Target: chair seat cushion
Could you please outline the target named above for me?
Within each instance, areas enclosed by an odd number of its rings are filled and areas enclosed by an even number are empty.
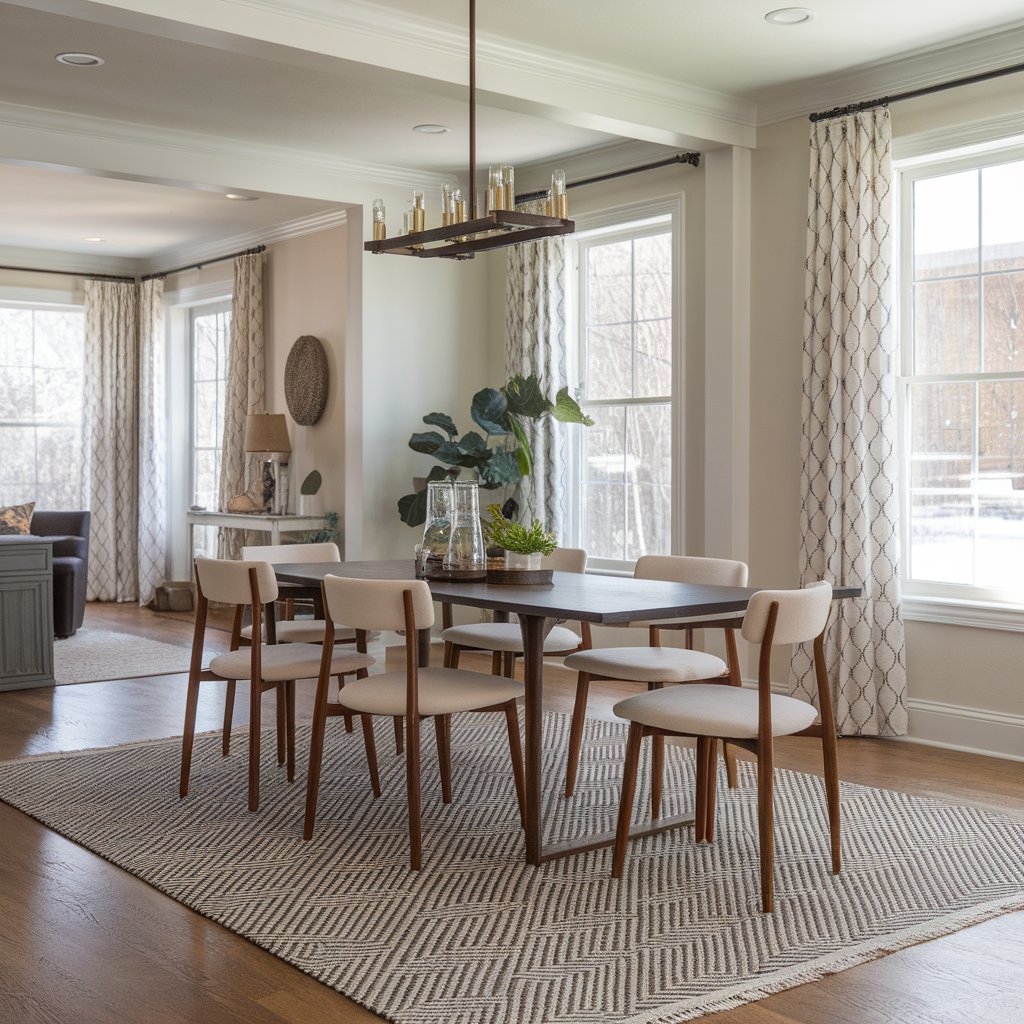
[[[519,623],[480,623],[450,627],[442,632],[443,640],[463,647],[520,654],[524,651]],[[552,653],[573,650],[581,644],[581,638],[569,628],[555,625],[547,635],[544,642],[544,653]]]
[[[276,621],[276,637],[278,643],[321,643],[324,636],[324,620],[307,619]],[[350,641],[355,639],[355,630],[335,624],[335,641]],[[252,638],[252,625],[242,628],[241,637],[248,639]]]
[[[319,673],[322,647],[317,645],[292,643],[283,645],[263,645],[261,649],[261,671],[264,681],[276,681],[317,677]],[[210,671],[224,679],[250,679],[251,647],[242,647],[235,651],[215,656],[210,663]],[[352,672],[371,666],[375,662],[371,656],[351,651],[335,650],[332,658],[331,675]]]
[[[668,647],[634,647],[595,649],[576,653],[564,659],[566,667],[593,675],[609,677],[613,679],[646,682],[684,682],[713,678],[728,673],[728,667],[722,659],[704,652]]]
[[[522,682],[488,674],[452,669],[429,668],[418,671],[419,714],[431,716],[475,710],[504,702],[524,695],[524,686]],[[343,704],[356,712],[390,716],[404,716],[406,712],[406,672],[394,672],[346,683],[339,698]]]
[[[718,684],[695,684],[645,692],[618,702],[613,710],[619,717],[645,725],[689,735],[744,739],[757,738],[759,715],[758,707],[759,695],[757,690]],[[816,709],[808,703],[785,695],[771,695],[772,735],[786,735],[801,731],[811,725],[816,720]]]

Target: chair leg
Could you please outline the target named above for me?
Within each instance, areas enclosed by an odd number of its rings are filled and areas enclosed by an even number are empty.
[[[774,883],[774,828],[773,805],[773,752],[771,740],[758,746],[758,814],[761,888],[762,898],[762,911],[767,914],[773,911]]]
[[[179,795],[182,799],[187,796],[188,790],[198,702],[199,688],[199,679],[189,679],[186,700],[186,709],[183,729],[182,756],[179,791]]]
[[[353,717],[350,713],[343,716],[345,732],[353,733]],[[340,674],[337,677],[339,689],[339,699],[345,684],[344,676]]]
[[[522,826],[525,828],[525,787],[524,768],[517,707],[515,700],[511,700],[505,706],[505,713],[516,794]]]
[[[709,843],[714,841],[716,799],[717,793],[717,759],[718,739],[711,738],[708,746],[707,761],[704,840]]]
[[[448,804],[452,802],[451,769],[450,735],[449,731],[450,715],[439,715],[434,717],[434,722],[441,782],[443,804]]]
[[[586,714],[590,677],[586,672],[579,672],[576,693],[571,725],[565,787],[565,794],[567,798],[573,795],[577,778],[581,746]]]
[[[515,652],[506,652],[503,659],[502,673],[505,677],[510,679],[515,677],[515,664],[516,656]]]
[[[727,742],[723,740],[723,754],[726,766],[727,782],[729,788],[735,790],[738,786],[737,757],[735,748]]]
[[[502,674],[502,652],[497,650],[492,651],[491,662],[491,674],[496,676]]]
[[[368,715],[361,715],[362,728],[365,748],[372,789],[375,798],[379,798],[381,793],[372,717]]]
[[[420,870],[422,853],[421,846],[421,804],[419,716],[414,714],[405,718],[407,743],[406,748],[407,797],[408,809],[410,849],[410,867],[414,870]]]
[[[396,754],[402,754],[404,749],[403,742],[403,719],[399,716],[395,716],[393,720],[396,750]]]
[[[631,721],[625,753],[623,776],[613,856],[612,878],[620,878],[623,872],[627,845],[629,836],[641,744],[643,736],[643,726]]]
[[[276,697],[277,761],[279,766],[284,764],[286,760],[286,715],[285,708],[286,704],[285,689],[285,684],[282,680],[275,685]]]
[[[296,732],[295,707],[295,691],[296,685],[294,680],[287,680],[285,686],[286,704],[285,708],[286,728],[286,751],[287,779],[289,783],[294,782],[295,776],[295,754]]]
[[[706,828],[707,782],[707,769],[708,763],[707,752],[708,738],[700,735],[697,739],[695,758],[695,810],[694,815],[695,843],[704,843]]]
[[[443,667],[448,668],[452,667],[451,662],[453,647],[454,646],[450,641],[445,641],[443,647],[443,662],[442,660]]]
[[[822,737],[825,785],[829,822],[832,870],[832,874],[839,874],[841,869],[841,832],[837,740],[833,730],[823,728]]]
[[[249,810],[254,812],[258,810],[259,800],[260,748],[260,742],[262,695],[261,687],[259,681],[251,681],[250,686],[249,759],[248,792],[248,804]]]
[[[323,753],[325,728],[327,713],[329,678],[320,677],[318,681],[314,703],[310,745],[310,755],[307,779],[307,788],[303,838],[307,841],[312,838],[314,827]]]
[[[652,740],[651,796],[651,817],[656,820],[660,817],[662,801],[664,776],[665,742],[665,737],[661,735],[653,735]]]
[[[236,680],[228,680],[225,698],[224,717],[222,741],[222,754],[225,758],[229,755],[230,747],[230,736],[233,718],[236,684]]]

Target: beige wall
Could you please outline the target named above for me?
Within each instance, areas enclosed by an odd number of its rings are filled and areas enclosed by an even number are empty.
[[[803,303],[808,164],[808,122],[804,117],[761,129],[753,157],[751,391],[751,494],[750,559],[752,584],[795,585],[798,571],[799,464]],[[1024,758],[1024,675],[1020,669],[1024,640],[1019,633],[909,621],[907,625],[907,655],[912,737],[958,746],[990,749]],[[892,117],[896,143],[910,135],[972,124],[1020,111],[1020,84],[1008,79],[895,105]],[[975,709],[980,715],[959,715],[958,708]]]

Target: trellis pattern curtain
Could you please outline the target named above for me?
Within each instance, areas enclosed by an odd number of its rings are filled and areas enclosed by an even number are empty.
[[[265,390],[263,278],[264,257],[262,252],[237,256],[234,261],[234,284],[232,298],[231,336],[228,354],[228,372],[225,397],[224,426],[219,496],[221,508],[226,508],[229,498],[245,491],[247,487],[246,474],[249,460],[243,448],[247,414],[264,412]],[[239,558],[243,540],[237,531],[221,530],[218,548],[220,557]]]
[[[803,373],[802,493],[800,570],[802,586],[819,579],[862,587],[862,598],[837,602],[825,645],[828,667],[834,688],[839,732],[848,735],[903,735],[907,730],[904,634],[899,591],[899,520],[892,245],[893,187],[890,114],[886,108],[819,122],[812,126]],[[792,692],[812,700],[815,690],[810,649],[797,648],[792,661]]]
[[[91,525],[87,592],[87,600],[124,602],[134,600],[138,594],[138,381],[139,288],[134,282],[90,281],[85,282],[85,379],[83,401],[83,491],[91,511]]]
[[[507,251],[506,318],[506,371],[508,376],[538,374],[549,397],[567,383],[565,303],[566,245],[561,236],[511,246]],[[525,424],[534,459],[532,474],[521,481],[517,495],[524,516],[537,516],[561,540],[565,536],[566,500],[567,431],[548,416]],[[543,200],[518,205],[521,212],[544,213]]]

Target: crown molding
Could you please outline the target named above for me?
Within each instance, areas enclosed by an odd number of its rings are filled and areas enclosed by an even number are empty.
[[[80,274],[84,277],[94,273],[130,277],[138,275],[143,261],[134,258],[107,256],[89,253],[79,253],[26,247],[0,246],[0,265],[26,269],[26,273],[33,271]]]
[[[757,101],[757,125],[764,126],[838,106],[877,99],[898,93],[940,84],[955,79],[998,69],[1021,61],[1024,56],[1024,21],[1012,27],[995,32],[981,33],[951,45],[911,51],[895,58],[862,66],[847,74],[821,76],[788,85],[781,89],[762,92]]]

